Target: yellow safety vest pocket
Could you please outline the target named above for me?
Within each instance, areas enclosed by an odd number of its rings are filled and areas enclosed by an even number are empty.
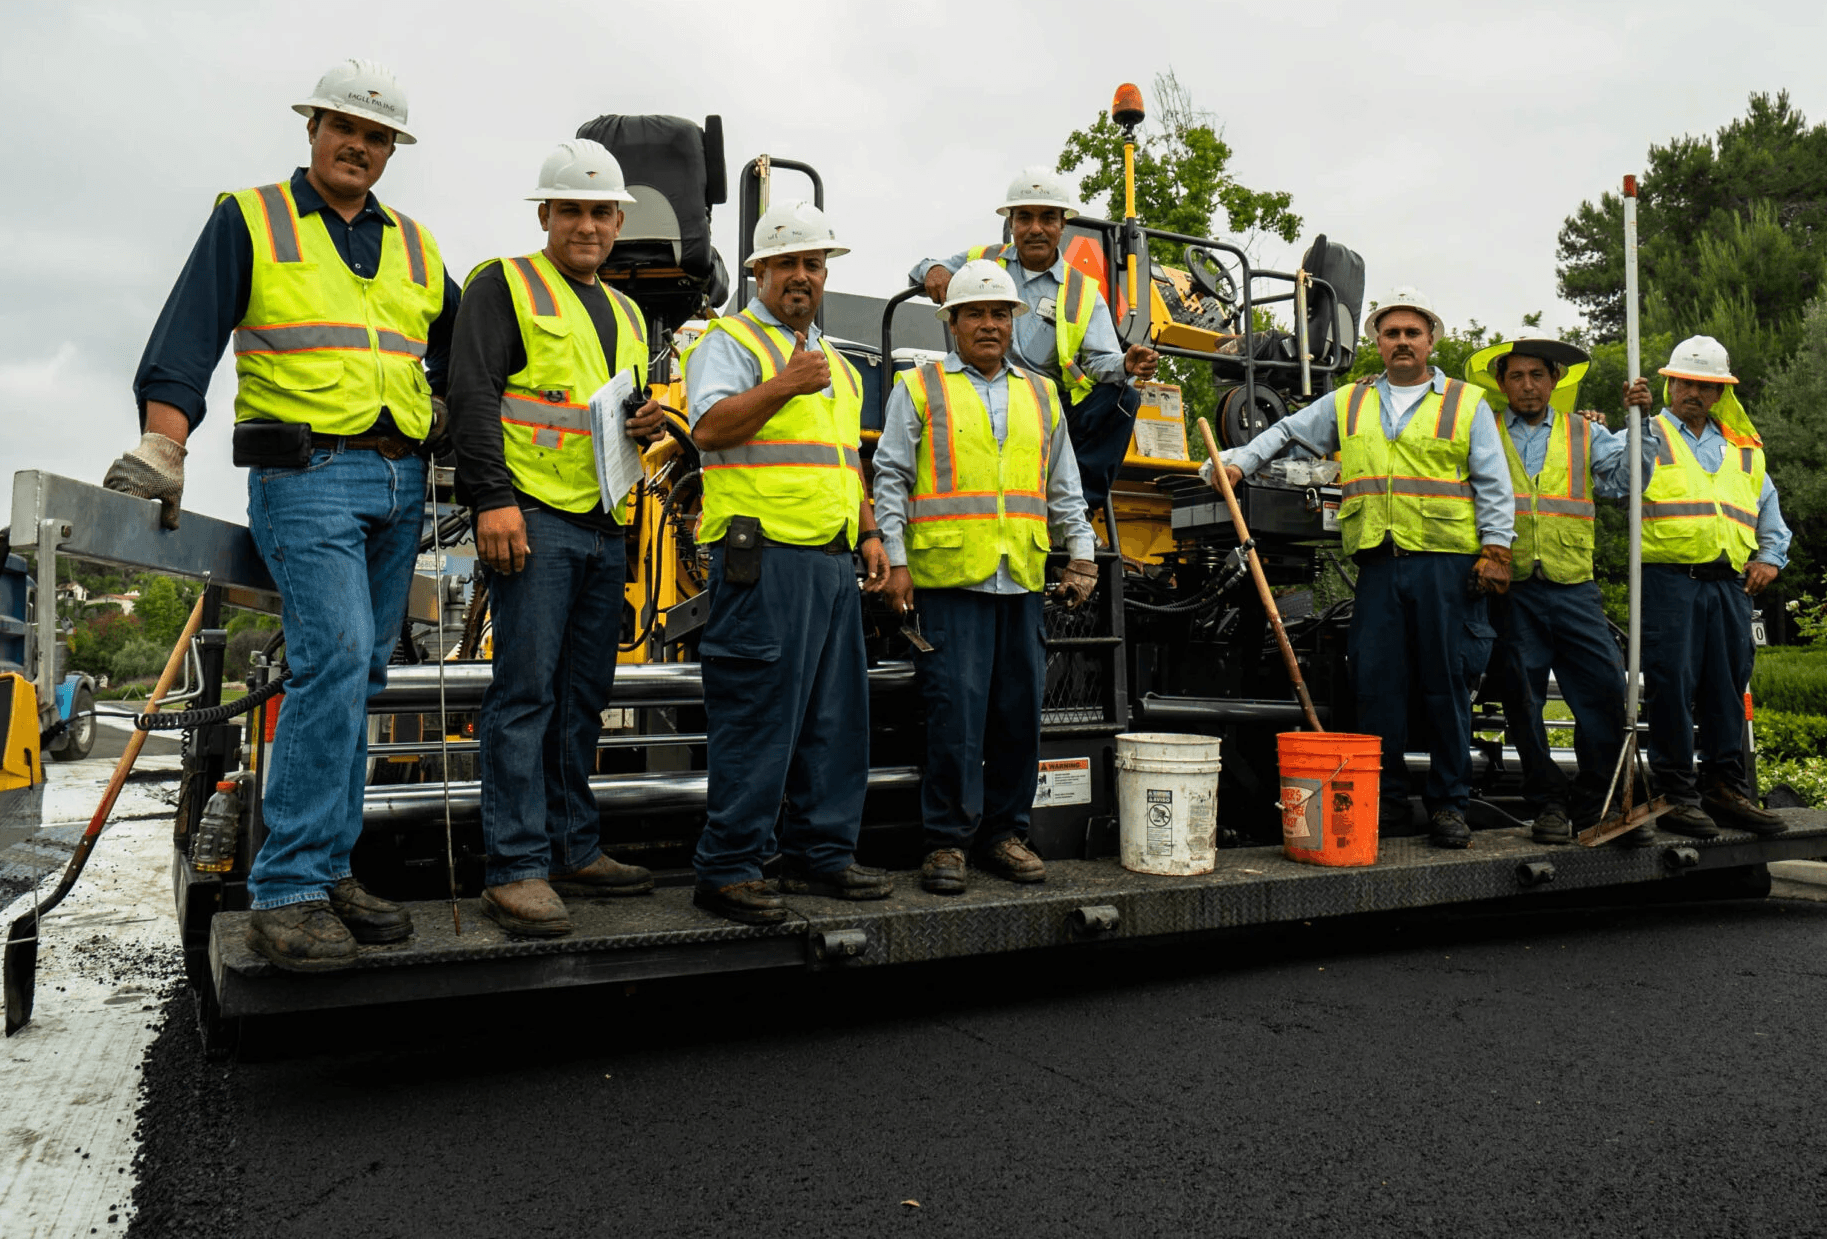
[[[931,549],[958,548],[964,546],[964,529],[954,522],[914,522],[907,526],[905,539],[908,546],[914,549]]]
[[[1474,518],[1473,504],[1462,500],[1439,498],[1421,498],[1420,511],[1429,545],[1448,545],[1465,537],[1465,524]],[[1442,538],[1441,542],[1435,544],[1435,537]]]
[[[284,364],[267,367],[266,377],[278,387],[295,391],[314,391],[333,387],[342,381],[345,370],[343,359],[331,356],[291,357]]]
[[[1033,543],[1043,553],[1050,551],[1051,547],[1051,539],[1046,522],[1031,522]]]

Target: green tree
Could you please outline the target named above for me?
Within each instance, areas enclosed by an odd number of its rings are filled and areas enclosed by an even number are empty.
[[[1827,292],[1811,301],[1802,321],[1797,349],[1769,378],[1762,401],[1748,410],[1765,444],[1769,472],[1777,488],[1785,518],[1796,535],[1791,550],[1791,566],[1779,580],[1799,594],[1804,582],[1819,575],[1821,564],[1815,545],[1827,531]]]
[[[1252,190],[1236,181],[1227,170],[1234,151],[1224,140],[1215,113],[1197,107],[1190,93],[1170,68],[1153,79],[1155,106],[1138,134],[1135,164],[1137,218],[1147,226],[1199,237],[1213,236],[1213,220],[1221,210],[1230,233],[1244,235],[1246,250],[1256,235],[1265,232],[1291,243],[1298,237],[1303,220],[1292,212],[1290,193]],[[1056,165],[1062,173],[1080,172],[1081,193],[1088,206],[1102,196],[1104,217],[1114,220],[1125,217],[1124,130],[1103,110],[1090,126],[1070,133]],[[1158,379],[1181,386],[1188,425],[1215,410],[1216,388],[1209,365],[1195,360],[1164,357]],[[1181,265],[1181,246],[1155,241],[1150,243],[1151,257],[1159,263]],[[1194,459],[1205,457],[1197,433],[1188,433]]]
[[[70,665],[73,669],[95,674],[113,674],[112,660],[129,640],[141,636],[141,622],[137,617],[124,615],[117,606],[110,606],[92,614],[73,628],[69,638]]]
[[[135,606],[135,615],[140,619],[143,632],[147,640],[167,651],[174,645],[184,628],[194,601],[194,589],[182,587],[174,579],[164,576],[141,577],[140,597]]]

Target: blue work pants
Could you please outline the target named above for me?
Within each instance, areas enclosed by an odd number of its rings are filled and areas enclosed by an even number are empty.
[[[926,710],[926,763],[922,785],[922,812],[928,849],[970,847],[974,838],[989,845],[1027,830],[1037,782],[1042,698],[1046,668],[1042,626],[1042,593],[996,594],[960,589],[919,590],[916,598],[923,634],[935,649],[913,655]]]
[[[600,854],[600,815],[588,782],[595,768],[601,718],[611,696],[621,624],[626,549],[622,530],[590,530],[547,511],[523,509],[529,550],[522,572],[491,576],[490,601],[494,627],[493,674],[480,713],[481,810],[489,886],[571,872],[593,863]]]
[[[707,725],[708,790],[707,821],[693,860],[700,881],[718,887],[760,878],[762,861],[777,846],[782,857],[812,874],[840,871],[853,863],[869,770],[868,683],[858,584],[851,556],[807,547],[768,546],[761,552],[761,579],[746,585],[723,580],[724,550],[716,545],[711,550],[709,614],[700,647]]]
[[[367,763],[367,700],[385,686],[388,661],[400,637],[426,500],[426,464],[415,455],[391,461],[373,450],[315,450],[307,467],[249,469],[249,530],[282,596],[286,659],[291,671],[269,761],[262,806],[267,835],[247,879],[252,908],[265,909],[325,898],[333,883],[351,874],[350,855],[361,834]]]
[[[1082,489],[1088,509],[1095,514],[1102,513],[1106,499],[1128,449],[1141,401],[1140,393],[1127,383],[1099,383],[1080,401],[1064,403],[1064,412],[1069,436],[1079,468]]]
[[[1698,714],[1702,783],[1718,781],[1749,794],[1743,753],[1744,693],[1748,689],[1755,653],[1751,632],[1753,600],[1744,593],[1741,579],[1695,579],[1687,565],[1647,564],[1643,565],[1642,640],[1646,712],[1649,725],[1648,759],[1657,790],[1675,803],[1699,804],[1694,769],[1695,747],[1694,715]]]
[[[1405,804],[1408,783],[1405,761],[1411,692],[1417,692],[1431,726],[1431,764],[1422,795],[1429,814],[1446,808],[1464,812],[1469,800],[1472,683],[1483,673],[1494,634],[1486,619],[1484,601],[1467,594],[1475,555],[1424,553],[1400,556],[1365,556],[1360,562],[1348,647],[1360,730],[1382,740],[1381,798],[1389,806]]]
[[[1533,816],[1554,805],[1569,813],[1580,828],[1597,822],[1623,745],[1625,724],[1625,680],[1622,658],[1605,619],[1598,583],[1559,584],[1540,575],[1513,583],[1507,594],[1489,599],[1493,625],[1498,634],[1497,655],[1503,678],[1502,697],[1509,737],[1520,757],[1524,801]],[[1543,712],[1550,669],[1574,718],[1578,778],[1571,782],[1551,758]]]

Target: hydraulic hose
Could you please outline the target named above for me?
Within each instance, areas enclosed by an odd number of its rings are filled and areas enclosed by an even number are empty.
[[[232,704],[168,713],[150,713],[133,716],[135,728],[142,731],[169,730],[189,730],[219,724],[245,713],[277,695],[290,677],[289,666],[282,665],[276,675],[266,683]]]

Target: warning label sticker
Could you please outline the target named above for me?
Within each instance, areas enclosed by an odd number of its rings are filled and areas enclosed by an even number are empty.
[[[1339,501],[1327,500],[1322,503],[1322,528],[1326,531],[1337,531],[1339,527]]]
[[[1038,763],[1038,779],[1033,808],[1090,803],[1092,799],[1092,782],[1089,756],[1065,759],[1043,760]]]
[[[1146,789],[1146,850],[1149,855],[1170,856],[1173,851],[1173,794],[1171,790]]]

